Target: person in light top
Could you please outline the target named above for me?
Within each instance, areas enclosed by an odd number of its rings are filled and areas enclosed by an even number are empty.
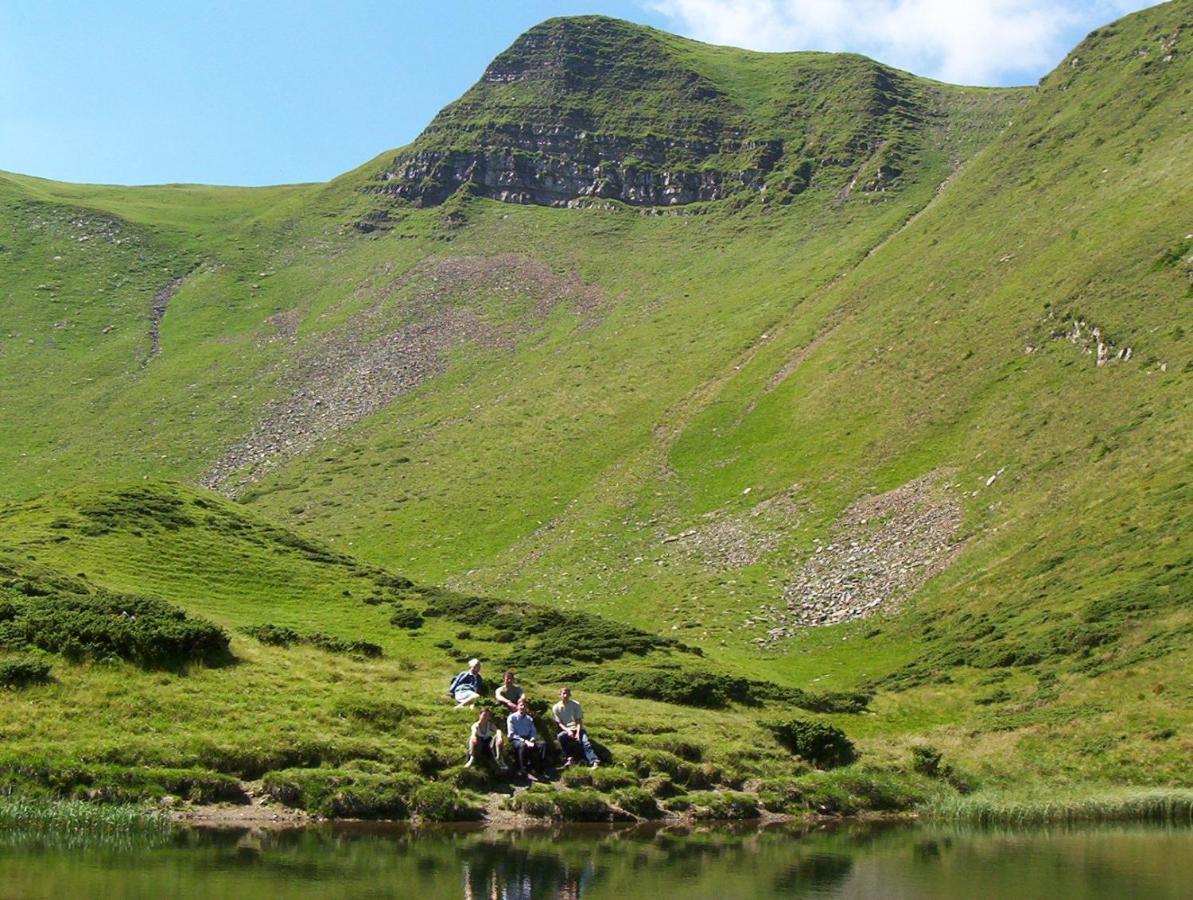
[[[560,701],[553,706],[552,711],[554,719],[560,730],[558,740],[565,759],[565,767],[582,756],[593,769],[599,765],[599,761],[590,741],[584,723],[583,713],[579,704],[571,698],[571,689],[563,686],[560,690]]]
[[[479,712],[477,720],[471,727],[468,745],[468,755],[466,767],[472,767],[477,760],[496,766],[501,772],[506,770],[503,760],[503,736],[501,730],[497,727],[490,710],[482,708]]]
[[[480,663],[479,659],[474,658],[469,660],[467,669],[456,676],[452,681],[448,689],[448,694],[457,702],[457,708],[462,708],[470,705],[486,691],[485,685],[480,673]]]

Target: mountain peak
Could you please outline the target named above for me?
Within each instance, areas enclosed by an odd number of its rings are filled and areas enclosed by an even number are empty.
[[[549,19],[526,32],[492,62],[476,85],[438,115],[413,144],[399,152],[366,190],[422,206],[439,204],[461,188],[501,201],[557,206],[613,201],[636,206],[674,206],[736,198],[786,204],[815,184],[836,196],[841,190],[880,193],[891,189],[942,118],[954,115],[949,90],[858,56],[811,53],[765,54],[707,45],[614,18],[585,16]],[[1006,93],[993,92],[977,105],[997,104]]]

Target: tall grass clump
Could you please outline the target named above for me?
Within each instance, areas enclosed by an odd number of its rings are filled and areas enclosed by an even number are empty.
[[[128,805],[100,804],[71,800],[56,801],[28,798],[0,798],[0,831],[18,829],[26,831],[105,833],[168,833],[172,826],[168,817],[164,812]]]
[[[1029,825],[1124,821],[1141,821],[1171,823],[1193,823],[1193,789],[1126,788],[1121,790],[1041,797],[1028,797],[988,793],[965,796],[944,796],[929,804],[925,811],[929,817],[967,821],[982,825]]]

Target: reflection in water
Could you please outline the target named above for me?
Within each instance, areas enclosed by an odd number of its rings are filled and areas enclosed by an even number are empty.
[[[101,838],[89,843],[0,831],[0,897],[316,897],[497,900],[564,900],[791,897],[839,898],[1054,897],[1186,896],[1193,879],[1193,830],[1145,826],[1030,830],[852,824],[811,830],[790,825],[765,828],[584,827],[502,832],[469,827],[417,831],[404,827],[343,826],[288,830],[183,830],[138,840]]]

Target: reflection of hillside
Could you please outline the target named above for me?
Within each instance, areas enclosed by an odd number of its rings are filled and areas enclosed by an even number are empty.
[[[1041,829],[999,829],[854,823],[835,827],[783,825],[764,829],[578,828],[499,832],[455,828],[417,831],[404,827],[351,826],[282,830],[189,830],[152,840],[109,840],[82,832],[65,841],[29,834],[23,843],[10,831],[0,843],[0,897],[184,897],[188,900],[248,896],[277,898],[398,897],[404,900],[540,900],[668,900],[672,898],[788,898],[973,896],[977,884],[983,897],[1065,896],[1185,896],[1193,867],[1193,829],[1135,826]]]

